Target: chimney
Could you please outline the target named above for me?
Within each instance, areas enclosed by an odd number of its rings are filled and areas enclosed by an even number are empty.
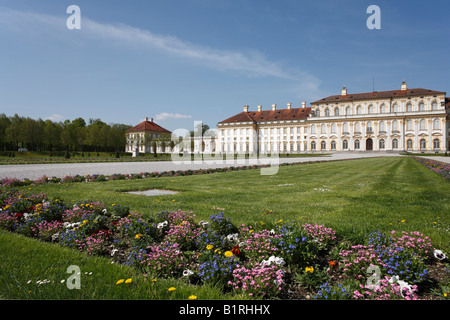
[[[306,108],[306,101],[303,101],[302,104],[302,108]]]
[[[345,84],[343,88],[342,87],[341,95],[344,95],[342,96],[347,95],[347,87],[346,89]]]
[[[404,79],[403,80],[403,81],[401,85],[401,90],[407,90],[407,85]]]
[[[258,105],[257,108],[258,112],[262,111],[262,105]]]
[[[147,122],[148,121],[148,117],[145,117],[145,121]]]
[[[243,110],[244,112],[248,112],[249,107],[250,106],[246,105],[244,107],[243,105]]]
[[[287,103],[287,109],[291,109],[292,105],[292,103]]]
[[[150,118],[150,122],[154,123],[153,122],[153,118]]]
[[[276,104],[272,104],[272,110],[275,111],[276,109]]]

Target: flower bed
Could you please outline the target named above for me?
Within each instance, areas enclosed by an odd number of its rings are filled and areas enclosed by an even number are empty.
[[[446,255],[433,247],[429,238],[418,232],[402,232],[394,231],[390,233],[374,232],[368,235],[363,243],[351,243],[332,229],[318,224],[277,221],[272,230],[246,225],[236,225],[222,213],[211,215],[208,221],[198,221],[194,213],[180,210],[160,213],[153,219],[149,219],[125,206],[115,205],[108,207],[100,202],[87,202],[67,203],[60,199],[49,200],[44,194],[34,195],[11,189],[2,188],[0,192],[0,228],[15,232],[44,241],[50,241],[90,255],[108,256],[116,262],[132,266],[153,277],[176,278],[198,285],[210,284],[239,296],[268,299],[274,298],[345,299],[411,299],[438,298],[438,295],[425,294],[424,288],[430,278],[430,268],[435,268],[439,264],[443,270],[448,263]],[[447,270],[446,278],[436,285],[442,299],[447,297],[450,280]],[[374,280],[373,268],[380,272]]]
[[[441,175],[446,179],[450,179],[450,164],[435,160],[418,157],[414,157],[417,161],[433,171]]]

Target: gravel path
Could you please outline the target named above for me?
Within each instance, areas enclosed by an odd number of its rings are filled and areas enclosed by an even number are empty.
[[[12,178],[23,179],[27,178],[33,180],[40,178],[44,175],[50,177],[63,177],[67,175],[75,176],[73,175],[101,174],[105,175],[120,174],[129,174],[145,172],[180,170],[189,170],[215,168],[261,164],[270,164],[283,163],[304,162],[322,160],[338,160],[370,157],[391,156],[400,156],[396,153],[336,153],[328,156],[289,158],[250,160],[228,160],[217,163],[214,161],[195,161],[184,163],[180,161],[176,162],[172,161],[130,162],[89,163],[44,164],[14,165],[0,165],[0,179],[5,177]]]

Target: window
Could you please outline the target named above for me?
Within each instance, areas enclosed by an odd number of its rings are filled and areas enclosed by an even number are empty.
[[[307,151],[307,142],[304,142],[304,151]]]
[[[335,116],[339,116],[339,109],[337,106],[334,110],[334,114]]]
[[[406,108],[407,113],[408,112],[412,112],[412,105],[409,101],[409,103],[407,103]]]
[[[360,126],[359,122],[356,122],[355,125],[355,130],[354,128],[356,134],[356,132],[360,133]]]
[[[408,139],[407,142],[407,149],[410,150],[413,148],[413,144],[411,139]]]
[[[396,102],[392,107],[392,111],[394,112],[398,112],[399,111],[398,106],[398,105]]]
[[[343,149],[346,150],[348,149],[348,141],[347,140],[343,140]]]
[[[424,102],[420,102],[419,105],[419,111],[425,111],[425,106]]]
[[[426,122],[423,118],[421,121],[420,119],[420,130],[426,130]]]
[[[421,139],[420,142],[420,149],[426,149],[426,140],[425,139]]]
[[[355,140],[354,143],[354,149],[356,150],[360,149],[360,141],[359,140]]]
[[[368,108],[368,113],[370,114],[374,113],[374,109],[373,105],[370,105]]]
[[[392,144],[392,148],[394,149],[398,149],[398,139],[393,139]]]
[[[311,150],[315,150],[316,149],[316,145],[315,141],[312,141],[311,144]]]
[[[321,143],[321,150],[325,150],[326,148],[326,143],[327,142],[323,141]]]
[[[386,108],[384,104],[383,103],[380,107],[380,113],[386,113]]]
[[[373,132],[373,130],[372,123],[370,122],[367,123],[366,131],[369,132]]]
[[[380,132],[385,132],[385,122],[383,121],[382,120],[379,124],[379,128]]]
[[[407,128],[405,129],[409,130],[413,130],[413,124],[412,120],[408,120],[406,124],[407,124]]]
[[[348,133],[348,125],[349,124],[345,123],[343,125],[343,131],[344,133]]]
[[[316,111],[316,116],[319,117],[320,117],[320,111],[318,108]]]
[[[347,117],[349,115],[351,115],[351,109],[349,105],[346,109],[346,113]]]
[[[325,124],[322,124],[321,127],[321,133],[324,134],[326,133],[326,128]]]
[[[379,144],[379,149],[385,149],[385,140],[384,139],[380,139]]]
[[[325,116],[328,117],[330,116],[330,112],[328,108],[325,110]]]
[[[336,142],[333,140],[331,143],[331,150],[336,150]]]
[[[336,127],[335,123],[332,123],[331,126],[331,131],[332,133],[336,133]]]
[[[433,129],[435,130],[440,129],[440,123],[439,119],[435,119],[433,122]]]
[[[395,119],[392,124],[392,130],[394,131],[398,131],[398,123]]]
[[[358,106],[356,110],[356,113],[359,114],[357,115],[362,114],[362,107],[360,106]]]
[[[436,101],[433,101],[432,104],[432,110],[437,110],[438,109],[438,105]]]
[[[439,149],[440,147],[440,140],[437,138],[433,140],[433,145],[434,149]]]
[[[316,134],[316,126],[314,123],[311,127],[311,134]]]

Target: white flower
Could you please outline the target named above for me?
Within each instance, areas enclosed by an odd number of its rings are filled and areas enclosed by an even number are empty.
[[[209,222],[201,220],[199,223],[202,227],[207,227],[209,224]]]
[[[275,235],[275,233],[276,233],[274,229],[271,229],[269,233],[271,234],[269,235]]]
[[[187,269],[183,271],[183,276],[186,276],[187,277],[193,274],[194,274],[191,270]]]
[[[285,263],[284,259],[280,257],[271,256],[268,260],[264,260],[259,264],[262,266],[267,265],[265,266],[269,266],[273,263],[274,263],[280,266],[283,266]]]
[[[446,255],[440,250],[435,249],[434,252],[435,259],[436,258],[440,260],[442,260],[446,258]]]
[[[111,252],[111,256],[114,256],[117,251],[120,251],[117,249],[113,249]]]
[[[107,214],[107,209],[106,208],[102,210],[103,215],[104,214]]]
[[[160,229],[161,229],[168,225],[168,222],[167,221],[163,221],[165,222],[158,223],[157,228]]]
[[[231,234],[227,235],[227,239],[230,241],[237,241],[238,239],[238,233],[234,233],[236,234]]]

